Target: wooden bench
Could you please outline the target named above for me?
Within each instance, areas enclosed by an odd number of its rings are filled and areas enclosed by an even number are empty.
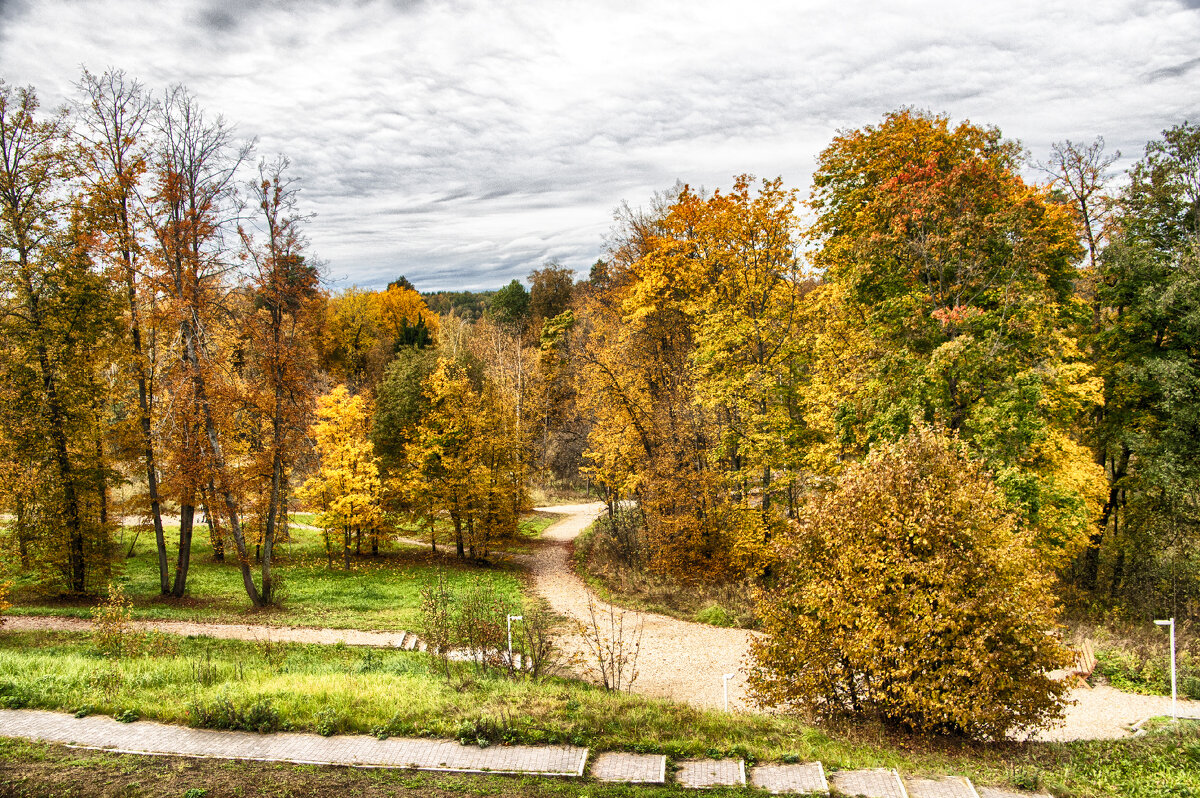
[[[1085,639],[1078,650],[1074,666],[1067,671],[1067,676],[1076,680],[1083,686],[1087,686],[1087,680],[1092,674],[1097,664],[1092,645],[1090,639]]]

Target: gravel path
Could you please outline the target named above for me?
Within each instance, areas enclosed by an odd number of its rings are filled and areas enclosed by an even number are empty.
[[[639,673],[633,687],[634,692],[656,697],[673,699],[703,708],[721,708],[723,704],[723,674],[735,674],[729,681],[729,708],[748,709],[743,663],[749,650],[748,642],[751,634],[745,630],[727,629],[683,621],[658,614],[642,613],[643,632],[637,664]],[[589,619],[588,600],[589,591],[570,566],[571,541],[586,528],[603,509],[603,503],[536,508],[540,512],[560,514],[565,517],[546,529],[540,538],[546,542],[531,558],[536,588],[556,612],[578,622],[586,623]],[[583,639],[577,634],[570,634],[561,643],[568,654],[584,655]],[[611,606],[595,600],[598,612],[612,611]],[[626,625],[633,620],[634,613],[628,613]]]
[[[730,708],[748,708],[743,667],[748,657],[750,633],[740,630],[723,629],[648,613],[643,615],[644,631],[634,692],[680,700],[701,708],[722,706],[721,674],[737,673],[730,681]],[[1056,741],[1129,737],[1132,725],[1148,717],[1170,715],[1170,697],[1126,693],[1107,686],[1073,689],[1069,696],[1074,703],[1068,707],[1062,724],[1030,736],[1033,740]],[[547,528],[541,538],[547,542],[532,559],[536,587],[557,612],[580,621],[587,619],[587,587],[574,573],[570,563],[570,544],[604,508],[599,504],[537,508],[541,512],[562,514],[564,518]],[[1200,718],[1200,701],[1179,700],[1179,716]],[[576,637],[563,646],[570,652],[579,652],[582,642]]]
[[[405,638],[406,632],[375,631],[240,624],[227,624],[175,621],[150,621],[130,620],[130,626],[139,631],[152,631],[185,636],[199,636],[226,639],[317,644],[332,644],[343,643],[347,645],[385,647],[399,647]],[[45,630],[91,632],[92,626],[90,619],[52,616],[7,616],[2,628],[19,631],[41,631]]]

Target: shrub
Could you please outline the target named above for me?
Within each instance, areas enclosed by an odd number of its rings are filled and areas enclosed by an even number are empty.
[[[315,728],[318,734],[327,737],[337,734],[344,730],[345,724],[344,718],[335,710],[331,708],[327,708],[318,712],[315,718]]]
[[[192,726],[207,728],[252,731],[265,734],[286,729],[287,725],[283,721],[269,698],[259,697],[246,707],[240,706],[227,696],[220,693],[210,701],[194,701],[187,707],[186,714]]]
[[[29,690],[24,686],[8,681],[0,681],[0,708],[11,709],[18,709],[26,707],[31,703],[31,696]]]
[[[922,428],[845,470],[831,492],[808,501],[785,542],[777,585],[761,593],[759,611],[767,635],[751,644],[756,666],[751,675],[751,688],[762,703],[792,705],[823,717],[865,713],[918,730],[998,739],[1015,730],[1036,726],[1061,715],[1066,687],[1044,675],[1070,661],[1064,646],[1046,632],[1055,628],[1057,615],[1049,581],[1027,535],[1018,530],[999,491],[979,464],[969,459],[956,441]]]
[[[707,624],[724,627],[731,627],[736,625],[736,619],[720,605],[714,603],[707,606],[696,615],[696,621]]]
[[[92,634],[93,642],[98,652],[105,656],[118,657],[135,653],[136,646],[136,635],[131,631],[130,618],[130,605],[120,585],[114,582],[109,582],[107,599],[94,610],[92,619],[93,629]]]

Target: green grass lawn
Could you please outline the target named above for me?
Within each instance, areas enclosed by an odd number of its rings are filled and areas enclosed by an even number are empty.
[[[152,654],[112,659],[99,656],[86,635],[59,633],[0,633],[0,703],[64,711],[127,712],[167,722],[218,725],[229,720],[270,718],[277,727],[330,732],[368,732],[533,743],[572,743],[600,750],[618,749],[665,753],[671,757],[734,755],[760,761],[776,761],[788,756],[823,761],[827,768],[896,767],[911,775],[949,773],[969,776],[978,783],[1023,787],[1046,786],[1057,796],[1180,796],[1200,794],[1200,730],[1195,723],[1165,728],[1137,739],[1059,744],[974,744],[951,739],[905,736],[867,725],[823,732],[786,716],[708,711],[627,694],[613,694],[582,683],[563,679],[531,680],[479,674],[464,665],[447,678],[427,655],[394,651],[188,639],[159,641]]]
[[[420,592],[443,570],[453,590],[477,579],[491,579],[504,599],[515,607],[520,604],[522,572],[510,564],[484,565],[461,563],[452,556],[433,555],[422,547],[401,544],[383,547],[379,556],[353,556],[350,571],[344,570],[339,557],[330,569],[319,531],[292,527],[291,542],[277,546],[274,573],[283,580],[283,607],[254,611],[247,599],[231,542],[227,547],[226,562],[216,562],[205,528],[199,527],[193,541],[187,593],[181,600],[160,596],[157,556],[152,537],[142,534],[133,557],[120,561],[117,578],[131,602],[133,619],[208,621],[371,629],[418,629]],[[10,574],[7,578],[14,579],[11,614],[90,617],[95,600],[48,597],[40,593],[31,575]],[[169,560],[173,575],[178,539],[177,526],[167,528]],[[547,522],[536,516],[528,521],[527,528],[540,532]]]

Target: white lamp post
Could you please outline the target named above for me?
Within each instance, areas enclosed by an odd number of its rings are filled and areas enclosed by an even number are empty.
[[[724,711],[728,712],[729,702],[728,682],[735,674],[724,674],[722,678],[723,682],[724,707]]]
[[[1171,661],[1171,680],[1172,702],[1172,720],[1177,723],[1177,703],[1176,668],[1175,639],[1175,618],[1166,620],[1154,620],[1156,625],[1169,627],[1170,637]]]
[[[508,663],[510,667],[514,666],[514,659],[512,643],[512,622],[515,620],[522,621],[524,616],[511,614],[507,616],[508,644]]]

